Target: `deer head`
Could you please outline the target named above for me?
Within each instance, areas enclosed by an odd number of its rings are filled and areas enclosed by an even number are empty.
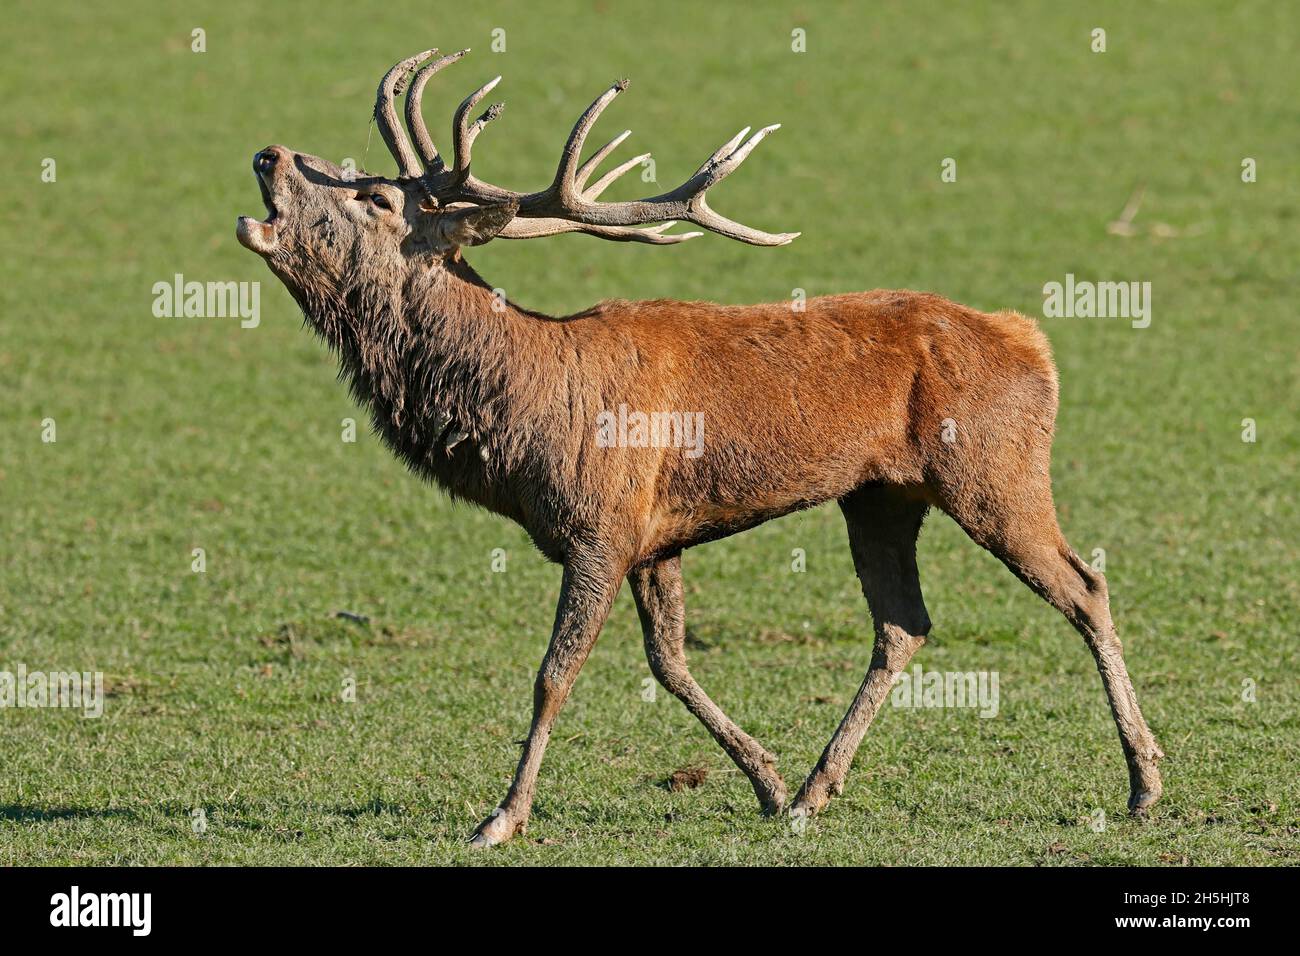
[[[262,256],[310,314],[322,305],[345,298],[373,278],[388,288],[401,288],[413,270],[442,269],[457,258],[459,248],[497,238],[527,239],[574,231],[610,240],[670,244],[701,236],[703,232],[668,233],[677,220],[686,221],[726,237],[756,245],[784,245],[799,233],[765,233],[720,216],[707,205],[706,191],[732,173],[776,126],[768,126],[750,136],[747,127],[711,155],[688,180],[669,192],[636,201],[601,203],[598,198],[612,182],[647,159],[648,153],[631,159],[591,182],[597,167],[631,132],[624,132],[597,150],[585,163],[579,161],[588,134],[603,110],[628,86],[625,80],[612,85],[581,115],[565,143],[553,182],[540,192],[519,193],[481,181],[471,172],[471,150],[478,135],[504,108],[497,102],[471,122],[474,107],[500,82],[497,76],[462,101],[453,118],[452,159],[448,164],[435,148],[419,109],[427,82],[441,69],[459,60],[468,50],[437,58],[436,49],[400,61],[385,74],[378,88],[374,116],[382,136],[399,166],[398,178],[350,176],[330,161],[274,145],[257,153],[252,164],[269,216],[263,221],[241,216],[236,234],[243,245]],[[398,121],[395,99],[405,90],[406,136]]]

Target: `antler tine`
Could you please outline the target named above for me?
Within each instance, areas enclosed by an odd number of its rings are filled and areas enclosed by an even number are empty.
[[[774,234],[751,228],[720,215],[708,206],[705,198],[702,194],[691,203],[690,210],[683,218],[710,231],[720,235],[754,245],[769,246],[785,245],[801,235],[801,232],[779,233]]]
[[[398,164],[400,175],[406,177],[416,177],[421,173],[416,156],[405,134],[398,123],[394,100],[410,70],[438,52],[435,48],[397,62],[383,77],[377,91],[374,116],[382,136]]]
[[[745,128],[713,154],[699,169],[693,177],[674,193],[689,189],[691,196],[687,203],[688,212],[685,218],[715,233],[756,245],[784,245],[798,237],[800,232],[772,234],[756,230],[717,214],[707,205],[706,190],[731,174],[768,134],[780,128],[780,124],[773,124],[759,130],[741,146],[737,146],[750,131],[750,127]]]
[[[578,163],[587,135],[605,108],[621,93],[627,89],[630,82],[621,78],[591,104],[578,120],[566,142],[551,190],[562,202],[575,198],[581,190],[576,181]]]
[[[577,191],[584,192],[586,181],[604,159],[632,133],[630,129],[620,134],[602,147],[590,158],[579,167],[575,176],[575,184]]]
[[[590,189],[582,190],[582,183],[577,184],[583,198],[589,201],[598,198],[610,184],[630,170],[642,163],[652,155],[647,152],[630,159],[601,177]]]
[[[748,126],[720,150],[698,171],[696,175],[704,175],[704,184],[700,192],[714,185],[732,173],[768,134],[780,128],[780,124],[773,124],[761,129],[739,148],[733,146],[749,131]],[[718,158],[723,149],[728,151],[723,157]]]
[[[696,171],[693,175],[697,176],[703,173],[712,165],[733,152],[750,131],[752,127],[746,126],[739,133],[713,153]]]
[[[426,84],[434,75],[447,66],[459,60],[469,52],[468,48],[445,56],[422,67],[416,75],[407,94],[405,109],[406,122],[426,171],[432,173],[440,172],[446,168],[429,134],[421,110],[421,101]]]
[[[470,125],[467,121],[470,113],[485,96],[495,88],[503,77],[497,76],[462,101],[455,114],[453,122],[454,134],[454,169],[457,183],[462,183],[468,178],[473,142],[485,126],[500,115],[504,107],[504,103],[494,103]]]
[[[501,238],[512,239],[537,238],[572,232],[591,235],[614,241],[633,241],[661,245],[674,244],[702,236],[703,232],[690,232],[664,236],[665,231],[677,224],[672,221],[644,228],[636,228],[628,226],[605,226],[586,224],[558,218],[525,219],[515,219],[497,235]]]

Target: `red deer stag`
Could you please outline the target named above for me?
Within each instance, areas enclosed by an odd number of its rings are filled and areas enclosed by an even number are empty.
[[[1048,468],[1059,386],[1047,342],[1032,320],[1013,312],[981,313],[927,293],[880,291],[813,298],[798,313],[787,304],[735,306],[673,301],[605,301],[575,315],[555,319],[502,300],[461,258],[462,246],[575,232],[612,240],[668,245],[703,234],[667,231],[679,220],[752,245],[783,246],[799,234],[762,232],[721,216],[706,203],[706,191],[734,172],[775,126],[734,136],[678,187],[642,201],[599,202],[602,190],[645,157],[631,159],[592,181],[596,169],[629,133],[623,133],[580,162],[588,131],[627,83],[611,86],[583,113],[567,139],[552,183],[539,192],[517,193],[475,178],[470,161],[475,138],[501,112],[499,104],[470,119],[497,79],[476,90],[456,109],[450,161],[436,151],[419,109],[428,79],[463,55],[429,51],[396,63],[379,85],[374,118],[401,171],[397,179],[350,175],[333,163],[277,145],[258,152],[252,163],[269,218],[240,218],[236,235],[287,286],[312,327],[337,355],[346,381],[385,442],[410,468],[450,492],[518,522],[563,573],[553,633],[536,678],[532,722],[512,784],[501,804],[474,832],[474,845],[496,845],[525,829],[540,767],[551,730],[626,576],[639,613],[649,665],[658,680],[700,720],[750,780],[764,811],[814,814],[839,792],[866,728],[931,627],[918,580],[914,548],[926,511],[937,506],[1075,626],[1095,657],[1128,762],[1131,812],[1141,813],[1161,795],[1160,750],[1139,709],[1109,610],[1106,581],[1073,552],[1057,527]],[[828,500],[837,500],[846,521],[852,557],[875,624],[874,648],[866,676],[818,763],[791,804],[774,756],[733,722],[692,677],[685,658],[681,551]],[[598,443],[598,419],[618,408],[702,414],[705,450]],[[406,137],[394,102],[405,88]]]

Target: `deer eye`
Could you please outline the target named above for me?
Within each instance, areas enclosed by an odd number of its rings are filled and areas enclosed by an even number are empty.
[[[389,200],[383,195],[377,192],[369,193],[369,199],[377,206],[385,210],[392,211],[392,206]]]

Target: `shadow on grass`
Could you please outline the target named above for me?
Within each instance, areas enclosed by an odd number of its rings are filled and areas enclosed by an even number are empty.
[[[112,809],[77,807],[54,807],[48,808],[14,805],[2,805],[0,809],[0,821],[21,822],[45,822],[70,819],[107,819],[114,818],[136,820],[140,818],[134,811],[122,809]]]
[[[143,824],[157,814],[164,818],[191,819],[200,808],[213,826],[269,834],[278,838],[302,839],[303,830],[289,824],[289,820],[303,818],[319,822],[330,817],[351,821],[368,819],[399,818],[423,819],[435,825],[465,822],[443,808],[416,806],[376,798],[348,805],[279,803],[249,804],[209,804],[195,809],[169,804],[141,809],[16,805],[0,805],[0,823],[40,824],[69,820],[120,820]]]
[[[385,815],[404,816],[409,815],[413,812],[411,808],[403,804],[396,804],[376,798],[356,806],[330,808],[330,812],[335,815],[355,819],[365,816],[378,816]]]

